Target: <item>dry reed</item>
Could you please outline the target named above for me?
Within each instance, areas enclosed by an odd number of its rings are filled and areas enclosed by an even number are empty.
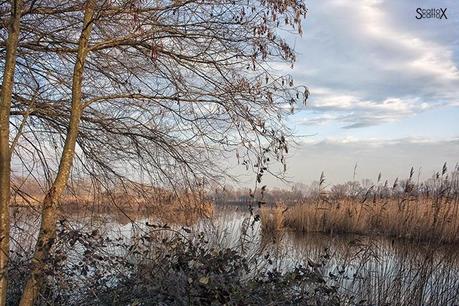
[[[419,241],[435,241],[445,243],[459,242],[459,203],[455,201],[445,201],[441,203],[436,203],[431,199],[404,200],[390,199],[388,200],[362,203],[353,199],[342,199],[329,203],[320,201],[303,203],[292,207],[287,211],[284,217],[284,225],[293,230],[305,232],[343,233],[366,234],[373,234]]]
[[[281,203],[277,203],[274,207],[270,208],[266,207],[262,207],[260,210],[261,226],[261,234],[263,238],[271,238],[275,240],[279,239],[284,231],[284,227],[285,219],[284,221],[285,214],[287,210],[285,205]]]

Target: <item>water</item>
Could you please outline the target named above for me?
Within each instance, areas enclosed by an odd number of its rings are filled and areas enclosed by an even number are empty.
[[[229,207],[217,209],[213,217],[200,220],[182,230],[183,226],[179,224],[170,224],[171,229],[181,231],[191,238],[202,231],[210,241],[212,246],[237,248],[242,249],[253,258],[269,258],[270,268],[286,271],[297,265],[311,266],[324,276],[330,284],[338,286],[349,304],[361,302],[366,305],[394,305],[457,305],[459,301],[459,249],[458,245],[437,246],[418,244],[384,238],[349,235],[332,236],[315,233],[301,234],[285,231],[280,232],[275,235],[264,235],[261,231],[260,222],[255,222],[249,212],[240,208]],[[62,216],[68,220],[67,226],[76,230],[89,231],[95,229],[103,236],[129,243],[154,229],[150,224],[164,224],[153,218],[135,214],[111,213],[97,214],[80,212]],[[37,234],[39,222],[39,214],[26,210],[13,211],[12,240],[12,250],[30,249]],[[126,251],[113,245],[107,249],[107,253],[119,255]],[[78,259],[79,249],[72,249],[74,261]],[[254,259],[254,265],[261,262]],[[268,261],[262,261],[265,266]]]

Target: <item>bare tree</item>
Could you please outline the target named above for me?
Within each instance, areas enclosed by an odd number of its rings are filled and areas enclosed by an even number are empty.
[[[33,305],[38,295],[43,277],[44,267],[52,245],[56,235],[56,205],[67,184],[73,162],[80,121],[82,109],[81,105],[82,95],[82,85],[84,69],[87,53],[88,55],[89,40],[93,26],[96,0],[87,0],[84,6],[83,26],[78,43],[77,54],[72,76],[70,120],[67,131],[57,174],[55,179],[51,187],[48,191],[43,202],[43,207],[40,231],[34,255],[32,259],[32,271],[26,283],[20,305]]]
[[[9,232],[10,222],[9,213],[11,165],[10,131],[9,126],[10,112],[12,101],[12,95],[14,83],[14,77],[16,61],[16,53],[20,29],[19,30],[22,8],[22,1],[21,0],[11,1],[10,6],[11,15],[9,19],[8,36],[6,43],[6,52],[2,80],[0,107],[0,203],[1,207],[0,216],[0,305],[5,305],[6,301],[7,278],[6,274],[9,255]]]
[[[280,63],[294,64],[295,53],[275,29],[289,30],[301,33],[301,21],[307,10],[301,1],[161,1],[108,1],[36,1],[24,11],[23,25],[24,37],[18,44],[18,75],[15,79],[19,89],[13,93],[11,122],[23,135],[14,152],[26,166],[28,158],[38,157],[42,170],[50,185],[43,204],[43,215],[40,233],[33,261],[33,270],[22,299],[22,305],[31,305],[39,292],[45,263],[54,239],[57,205],[73,168],[94,177],[133,183],[139,180],[139,173],[143,173],[151,184],[164,186],[202,177],[217,179],[226,173],[219,160],[233,155],[244,165],[255,168],[259,180],[269,168],[269,162],[277,159],[284,164],[289,133],[283,119],[298,102],[308,97],[305,87],[297,86],[289,75],[280,75],[271,67]],[[59,163],[55,170],[49,161],[53,151]],[[18,122],[25,118],[27,123],[20,130]]]

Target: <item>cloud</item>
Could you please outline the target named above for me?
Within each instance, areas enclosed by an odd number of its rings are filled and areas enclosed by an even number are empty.
[[[431,22],[443,22],[443,28],[451,29],[450,33],[441,31],[440,25],[427,25],[414,19],[417,2],[410,5],[391,2],[370,0],[362,1],[337,0],[333,1],[309,1],[310,14],[306,22],[304,39],[295,43],[299,54],[299,62],[293,74],[311,89],[311,99],[302,123],[307,124],[328,124],[337,121],[344,129],[360,128],[402,120],[408,117],[437,108],[459,106],[459,73],[458,64],[459,42],[455,36],[459,35],[459,30],[454,27],[454,15],[447,20]]]
[[[378,124],[373,120],[368,120],[364,121],[353,123],[349,125],[344,126],[343,128],[346,129],[360,128],[364,127],[368,127]]]
[[[320,147],[323,146],[340,146],[344,145],[348,146],[354,145],[372,147],[385,147],[393,145],[406,145],[425,144],[437,146],[441,146],[443,144],[452,144],[458,146],[459,150],[459,137],[455,137],[450,139],[446,138],[438,138],[436,139],[428,137],[413,137],[391,138],[379,138],[375,137],[369,138],[361,138],[353,136],[348,136],[344,137],[327,137],[323,139],[304,138],[300,143],[300,146],[307,145],[309,149],[312,146]]]
[[[445,105],[445,103],[432,103],[422,102],[420,98],[404,98],[392,97],[382,100],[370,100],[354,95],[349,95],[339,94],[327,89],[318,89],[308,112],[309,116],[300,122],[306,125],[323,124],[335,121],[341,123],[343,128],[347,129],[365,127],[396,121],[412,115]]]
[[[322,1],[308,0],[309,15],[305,21],[303,38],[292,41],[298,52],[298,61],[293,71],[277,64],[274,68],[290,73],[295,77],[297,85],[307,85],[311,93],[307,107],[291,117],[292,128],[298,137],[296,146],[290,150],[287,162],[287,176],[293,181],[307,183],[318,179],[324,170],[327,183],[340,183],[353,178],[354,166],[358,162],[357,179],[368,178],[376,179],[381,171],[384,179],[406,178],[412,166],[419,172],[421,179],[429,177],[441,168],[445,161],[452,168],[459,160],[459,126],[456,118],[459,112],[459,3],[455,0],[425,0],[421,1],[339,0]],[[448,20],[416,20],[415,15],[418,6],[427,8],[434,7],[448,7]],[[276,185],[280,183],[273,178],[266,183]]]

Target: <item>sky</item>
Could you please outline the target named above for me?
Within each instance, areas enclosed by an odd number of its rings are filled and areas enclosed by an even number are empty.
[[[412,166],[421,179],[428,178],[446,162],[452,169],[459,160],[459,1],[419,1],[342,0],[314,1],[306,1],[309,10],[304,25],[303,37],[288,38],[297,51],[297,62],[293,70],[288,71],[295,79],[297,84],[307,85],[311,93],[308,105],[289,118],[289,124],[297,137],[297,142],[288,159],[287,179],[291,182],[309,183],[318,179],[323,170],[328,183],[338,183],[353,179],[355,165],[357,164],[356,179],[368,178],[376,180],[380,172],[383,178],[392,180],[398,177],[407,177]],[[446,8],[446,19],[427,18],[419,19],[417,9]],[[268,178],[269,184],[282,186],[286,184]]]

